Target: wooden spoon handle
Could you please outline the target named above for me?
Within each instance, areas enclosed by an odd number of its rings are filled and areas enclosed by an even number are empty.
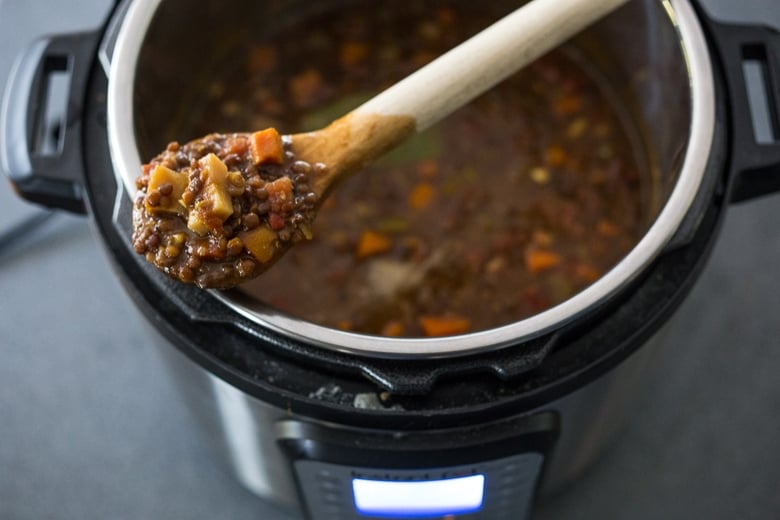
[[[322,173],[316,174],[312,181],[312,188],[321,200],[339,180],[357,171],[399,144],[412,134],[426,129],[587,26],[629,0],[533,0],[406,78],[320,131],[292,136],[293,149],[297,155],[311,162],[321,162],[329,167]]]
[[[354,113],[412,117],[416,122],[417,132],[423,131],[532,61],[559,45],[584,28],[629,0],[533,0],[468,40],[357,108]]]

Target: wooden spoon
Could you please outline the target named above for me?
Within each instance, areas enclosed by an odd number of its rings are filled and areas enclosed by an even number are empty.
[[[623,4],[629,0],[533,0],[381,93],[325,128],[314,132],[290,136],[293,150],[297,157],[313,164],[318,162],[328,165],[327,171],[317,176],[313,185],[319,196],[324,195],[333,184],[359,170],[398,145],[411,135],[425,130],[462,106]]]
[[[424,130],[629,0],[533,0],[321,130],[282,137],[274,130],[249,134],[214,134],[182,145],[189,157],[200,159],[178,168],[177,148],[169,149],[150,162],[138,180],[139,194],[134,209],[133,247],[158,267],[179,280],[210,288],[229,288],[266,270],[297,241],[310,238],[310,225],[320,204],[338,182],[365,167],[415,133]],[[273,182],[255,190],[245,168],[244,176],[226,173],[226,165],[208,151],[233,147],[243,155],[240,163],[253,171],[264,168]],[[279,141],[268,166],[260,149],[273,140]],[[304,172],[307,178],[294,186],[292,178],[300,178]],[[256,192],[259,203],[246,199]],[[234,143],[251,143],[243,148]],[[287,152],[282,156],[282,141]],[[262,132],[263,142],[256,138]]]

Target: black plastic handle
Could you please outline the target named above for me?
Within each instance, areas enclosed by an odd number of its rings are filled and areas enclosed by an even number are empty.
[[[710,34],[720,56],[727,85],[731,116],[731,155],[729,201],[739,202],[774,192],[780,191],[780,33],[771,27],[756,25],[742,25],[723,23],[704,15]],[[745,71],[745,63],[753,65],[758,75],[755,79],[760,92],[750,92]],[[765,123],[765,134],[761,140],[757,136],[754,114],[760,115]],[[758,96],[761,102],[759,106],[755,104]]]
[[[77,213],[85,213],[82,189],[83,162],[81,140],[82,117],[86,86],[95,57],[100,32],[86,32],[51,37],[34,42],[18,59],[6,86],[0,119],[0,164],[20,195],[27,200],[53,208],[62,209]],[[59,99],[54,99],[53,94],[60,94]],[[59,104],[58,111],[52,104]]]

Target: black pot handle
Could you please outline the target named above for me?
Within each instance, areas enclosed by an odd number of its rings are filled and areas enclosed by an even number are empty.
[[[703,19],[708,26],[710,35],[718,51],[726,80],[731,116],[731,162],[729,180],[729,201],[739,202],[774,192],[780,191],[780,33],[771,27],[756,25],[742,25],[723,23],[704,15]],[[753,79],[762,92],[757,96],[749,91],[744,65],[748,63],[756,74]],[[764,119],[766,136],[759,140],[755,128],[754,113]],[[756,106],[756,101],[766,101]]]
[[[19,57],[6,86],[0,119],[0,163],[20,196],[30,201],[50,207],[82,214],[86,212],[82,194],[83,159],[82,154],[82,120],[86,87],[95,57],[100,35],[99,31],[54,36],[36,41]]]

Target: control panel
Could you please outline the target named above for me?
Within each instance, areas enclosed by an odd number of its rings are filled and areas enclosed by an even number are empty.
[[[557,437],[558,422],[556,413],[547,412],[475,426],[427,431],[401,432],[361,430],[291,421],[278,424],[279,442],[291,460],[301,499],[311,520],[443,519],[448,520],[521,520],[529,515],[547,457]]]

